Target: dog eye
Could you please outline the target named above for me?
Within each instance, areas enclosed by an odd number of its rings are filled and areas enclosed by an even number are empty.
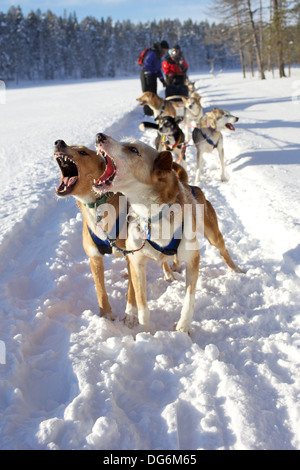
[[[136,147],[131,146],[130,148],[129,146],[129,150],[135,153],[139,154],[139,153]]]
[[[83,150],[82,150],[78,152],[80,153],[78,154],[84,155],[88,155],[88,153]]]

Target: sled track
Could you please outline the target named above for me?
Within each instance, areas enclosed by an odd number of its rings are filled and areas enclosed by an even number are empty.
[[[88,262],[81,244],[81,217],[72,198],[56,201],[51,188],[38,204],[19,224],[15,240],[6,240],[2,248],[1,272],[5,272],[4,294],[6,299],[0,317],[4,335],[9,338],[6,374],[7,388],[0,442],[2,448],[31,449],[153,449],[160,432],[162,449],[243,449],[245,440],[252,449],[293,449],[299,446],[298,416],[295,412],[295,404],[285,400],[285,388],[293,389],[296,401],[299,388],[295,358],[299,356],[300,339],[293,334],[297,311],[298,284],[293,285],[295,297],[291,298],[288,273],[281,272],[272,259],[266,259],[258,241],[247,231],[223,194],[222,185],[204,172],[203,190],[215,207],[228,248],[236,262],[248,272],[242,276],[229,272],[214,248],[203,241],[192,336],[170,331],[179,316],[185,285],[184,272],[170,285],[165,282],[160,268],[152,265],[148,273],[149,284],[148,291],[153,336],[130,330],[119,320],[113,323],[97,317],[97,300]],[[106,282],[113,309],[120,318],[123,314],[127,283],[125,260],[105,257]],[[154,141],[155,133],[139,134],[138,125],[144,116],[138,107],[107,128],[98,130],[119,139],[128,136],[135,136],[150,144]],[[295,306],[294,317],[284,318],[284,307],[292,302]],[[188,148],[188,163],[191,173],[194,168],[194,151]],[[277,362],[277,351],[284,353],[286,360]],[[34,280],[34,289],[28,287],[29,277]],[[289,428],[294,428],[294,436],[290,435]],[[55,240],[55,245],[49,246],[49,240]],[[190,439],[190,426],[195,430]]]

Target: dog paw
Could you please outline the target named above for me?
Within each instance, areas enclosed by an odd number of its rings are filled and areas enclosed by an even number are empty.
[[[182,271],[181,263],[177,260],[173,262],[171,268],[173,272],[181,273]]]
[[[234,266],[236,267],[232,269],[233,271],[237,273],[246,274],[246,270],[244,270],[238,267],[239,266]]]
[[[175,323],[175,330],[178,331],[186,333],[189,335],[191,330],[190,324],[188,324],[184,322],[179,321],[176,325]]]
[[[172,267],[171,269],[168,263],[164,263],[163,266],[164,280],[168,282],[173,282],[171,281],[176,280],[175,276],[173,272]]]
[[[105,318],[108,320],[113,321],[117,318],[116,317],[112,312],[104,312],[101,308],[100,310],[100,317]]]
[[[229,178],[225,175],[221,175],[221,181],[224,182],[228,182],[229,180]]]
[[[122,319],[122,320],[127,327],[131,329],[139,325],[138,318],[136,315],[126,314],[125,315]]]

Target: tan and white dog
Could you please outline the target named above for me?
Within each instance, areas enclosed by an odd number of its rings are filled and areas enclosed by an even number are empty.
[[[200,120],[199,127],[193,129],[192,137],[196,148],[197,167],[195,180],[195,184],[199,184],[201,172],[204,161],[203,153],[210,153],[216,148],[218,151],[221,167],[221,181],[227,181],[225,173],[225,169],[224,152],[222,130],[227,129],[233,131],[235,130],[233,124],[237,122],[239,118],[230,114],[228,111],[218,108],[214,108],[210,111],[206,112]]]
[[[95,284],[100,312],[100,316],[104,316],[109,319],[115,318],[110,305],[105,287],[103,259],[104,254],[110,254],[114,251],[107,240],[107,233],[111,234],[118,247],[125,248],[125,239],[127,235],[127,202],[123,195],[110,193],[100,196],[93,191],[93,184],[101,175],[105,174],[106,165],[103,159],[98,156],[96,152],[84,146],[69,146],[62,140],[56,140],[54,148],[54,156],[61,171],[61,181],[56,190],[58,197],[65,197],[71,195],[76,199],[83,216],[83,247],[90,260],[91,270]],[[135,304],[135,299],[130,276],[127,295],[132,303]],[[118,236],[124,223],[126,227],[123,238]],[[99,223],[99,209],[103,216],[102,229]],[[117,220],[119,229],[114,230]]]
[[[157,94],[152,92],[146,91],[136,100],[141,103],[139,104],[142,106],[148,105],[152,110],[154,114],[154,118],[165,115],[167,116],[176,117],[176,109],[183,103],[179,102],[170,100],[165,100],[157,95]]]
[[[186,266],[186,292],[180,317],[176,327],[178,331],[189,332],[194,311],[195,296],[200,257],[197,236],[197,230],[203,219],[198,217],[199,201],[204,212],[204,234],[212,244],[216,246],[227,265],[235,271],[240,272],[239,268],[235,265],[226,249],[222,235],[219,230],[216,215],[211,205],[205,198],[200,188],[193,188],[180,181],[173,167],[172,154],[168,151],[159,152],[155,149],[141,142],[134,140],[119,142],[100,132],[96,137],[96,147],[99,153],[106,161],[107,169],[104,176],[100,178],[94,185],[94,190],[101,194],[112,191],[119,191],[127,196],[131,207],[135,215],[130,223],[126,246],[127,250],[136,250],[134,254],[128,256],[137,305],[139,323],[144,330],[149,331],[150,327],[150,313],[147,305],[146,264],[148,260],[153,260],[160,264],[168,261],[175,253],[180,263],[184,262]],[[129,305],[126,310],[135,313],[133,308]],[[198,194],[192,194],[195,189]]]
[[[191,129],[195,127],[200,127],[200,120],[203,115],[203,109],[200,102],[202,97],[196,92],[192,92],[189,97],[181,97],[184,105],[184,116],[185,130],[185,134],[187,141],[192,133]]]

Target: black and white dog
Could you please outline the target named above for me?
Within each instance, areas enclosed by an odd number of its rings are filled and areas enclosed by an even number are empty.
[[[160,116],[155,119],[156,123],[147,122],[143,122],[139,125],[139,129],[143,131],[147,129],[155,129],[158,131],[155,143],[156,148],[159,152],[163,150],[168,150],[172,152],[176,158],[176,162],[182,165],[186,170],[186,161],[185,156],[186,148],[185,135],[179,126],[179,122],[183,121],[181,117]]]

